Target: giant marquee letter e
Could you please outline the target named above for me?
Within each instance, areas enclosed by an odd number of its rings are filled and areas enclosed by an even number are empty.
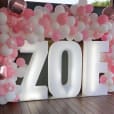
[[[83,91],[82,92],[83,96],[90,96],[105,95],[107,94],[108,88],[106,86],[99,83],[99,74],[102,73],[107,73],[108,69],[107,64],[108,63],[100,62],[101,54],[104,52],[108,52],[109,48],[109,42],[107,41],[86,41],[88,42],[84,42],[84,54],[83,59],[84,63],[83,68],[83,83],[82,87]]]
[[[82,54],[81,49],[79,44],[72,41],[60,41],[53,44],[52,45],[49,52],[48,65],[48,79],[49,89],[52,94],[54,98],[60,98],[75,97],[77,96],[81,88],[81,82],[82,66]],[[66,84],[64,85],[62,85],[62,75],[61,70],[62,70],[61,66],[62,62],[62,55],[64,51],[67,51],[68,55],[68,79]]]

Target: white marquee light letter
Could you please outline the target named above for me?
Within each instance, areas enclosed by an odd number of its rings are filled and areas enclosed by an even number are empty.
[[[33,44],[30,44],[26,43],[21,49],[20,51],[26,53],[33,53],[32,57],[29,64],[28,69],[26,71],[25,76],[22,83],[21,87],[20,100],[23,101],[31,100],[46,99],[48,98],[48,88],[45,86],[36,86],[37,81],[39,78],[39,76],[45,61],[48,53],[48,42],[46,41],[42,42],[41,42],[31,45]]]
[[[48,79],[49,89],[52,94],[55,98],[62,98],[69,97],[73,97],[77,96],[80,90],[81,86],[81,80],[82,64],[82,55],[80,45],[72,41],[61,41],[54,43],[51,47],[49,52],[48,65]],[[67,51],[68,55],[68,80],[66,84],[64,85],[62,85],[62,75],[61,70],[62,70],[61,66],[62,62],[62,55],[64,51]]]
[[[84,54],[83,58],[84,62],[83,69],[83,86],[82,90],[83,88],[82,94],[83,92],[83,96],[93,96],[102,95],[106,95],[108,90],[106,86],[101,84],[99,84],[99,73],[106,73],[108,69],[107,66],[107,64],[103,62],[100,62],[101,54],[104,52],[108,52],[109,48],[109,42],[107,41],[86,41],[88,42],[84,42]]]

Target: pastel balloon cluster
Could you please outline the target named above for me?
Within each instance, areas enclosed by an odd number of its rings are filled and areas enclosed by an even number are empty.
[[[109,52],[108,53],[104,53],[103,56],[103,61],[105,61],[108,65],[108,72],[104,75],[102,75],[100,79],[100,83],[107,85],[108,85],[109,92],[113,92],[114,90],[114,22],[111,20],[110,20],[112,24],[112,26],[111,24],[112,28],[110,32],[111,36],[111,37],[106,35],[108,35],[106,32],[104,35],[104,39],[102,36],[103,39],[101,40],[105,39],[103,40],[107,40],[107,37],[111,38],[109,40]]]
[[[103,61],[105,61],[108,65],[108,71],[105,75],[104,74],[102,78],[102,75],[100,81],[102,84],[107,84],[109,88],[109,89],[111,92],[114,91],[114,87],[113,89],[114,85],[114,37],[112,37],[112,39],[110,41],[109,48],[109,52],[108,53],[104,53],[103,57]]]
[[[54,41],[57,41],[65,39],[67,40],[71,40],[78,41],[78,42],[83,41],[94,40],[102,38],[102,40],[109,40],[107,39],[111,38],[111,34],[109,32],[111,29],[112,25],[107,16],[105,15],[98,16],[96,13],[92,13],[93,9],[93,7],[92,5],[88,5],[82,6],[76,5],[69,7],[61,5],[56,6],[54,10],[53,8],[54,7],[50,4],[47,5],[46,3],[45,7],[37,6],[34,10],[34,16],[33,16],[29,19],[36,25],[33,27],[33,31],[35,27],[35,31],[31,33],[36,34],[38,34],[40,40],[44,40],[44,38],[49,38]],[[31,38],[29,36],[28,41],[31,42],[29,39]]]
[[[17,101],[19,97],[18,94],[19,89],[17,85],[16,86],[17,75],[17,71],[20,67],[24,67],[25,63],[25,60],[22,58],[17,58],[18,54],[19,47],[23,46],[24,44],[25,39],[22,36],[22,34],[15,34],[13,31],[13,26],[17,23],[14,21],[18,20],[18,16],[15,14],[9,11],[5,8],[1,8],[3,9],[0,9],[0,73],[2,69],[2,66],[5,66],[6,69],[5,69],[7,73],[5,74],[3,79],[0,79],[0,104],[6,104],[8,102]],[[11,18],[11,22],[10,20]]]
[[[19,49],[24,45],[25,41],[29,42],[29,43],[33,44],[37,42],[43,41],[48,39],[53,41],[66,40],[73,40],[78,42],[83,41],[95,40],[99,39],[106,40],[111,40],[112,38],[112,33],[110,32],[112,29],[112,24],[106,15],[102,15],[98,16],[96,13],[92,13],[93,11],[93,6],[91,5],[79,6],[81,5],[76,5],[69,7],[65,5],[59,5],[54,8],[51,4],[46,4],[44,7],[40,6],[35,6],[34,10],[26,8],[20,15],[10,11],[9,9],[5,8],[1,8],[0,11],[0,65],[4,65],[7,69],[7,76],[4,80],[0,80],[0,104],[4,104],[10,101],[14,101],[18,100],[19,96],[18,95],[19,89],[17,85],[16,84],[17,77],[21,77],[23,74],[26,68],[26,63],[24,59],[22,58],[18,58]],[[110,67],[111,73],[113,70],[113,65],[109,65]],[[104,81],[103,77],[100,82]]]

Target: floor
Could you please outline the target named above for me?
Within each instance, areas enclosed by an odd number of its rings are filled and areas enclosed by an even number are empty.
[[[27,102],[15,103],[8,103],[8,104],[4,106],[0,106],[0,114],[114,114],[114,95],[110,96],[109,96],[91,97],[80,98],[62,99],[56,100],[38,101]]]

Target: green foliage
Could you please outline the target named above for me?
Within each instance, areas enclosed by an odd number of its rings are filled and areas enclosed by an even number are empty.
[[[97,1],[93,3],[93,6],[98,7],[106,7],[110,5],[110,1],[101,2]]]

